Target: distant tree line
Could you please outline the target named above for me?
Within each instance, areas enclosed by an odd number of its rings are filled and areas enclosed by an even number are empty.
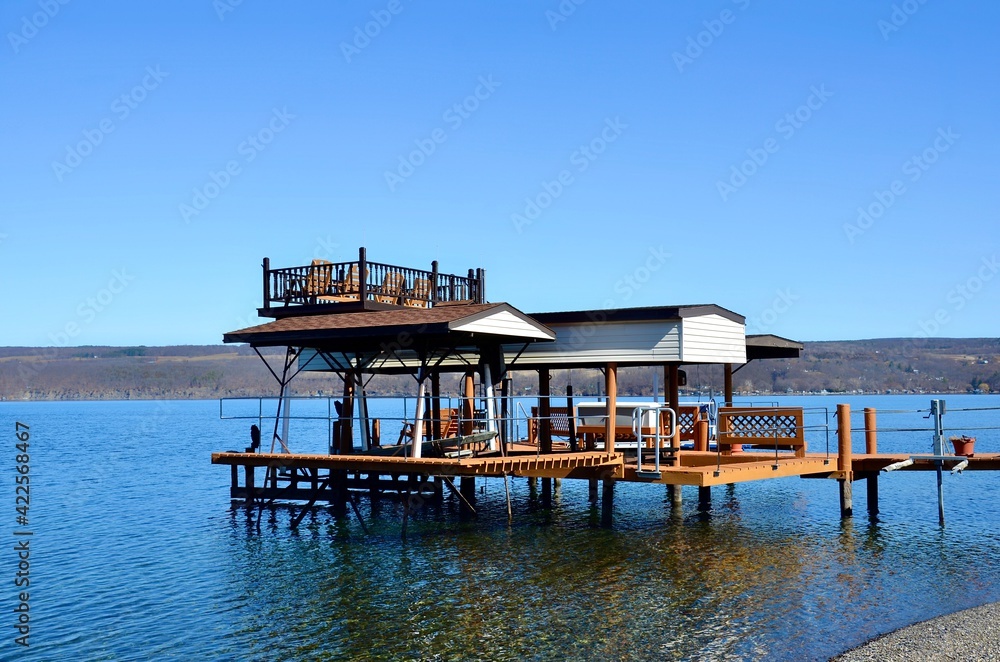
[[[277,394],[277,387],[271,375],[251,348],[240,346],[96,347],[39,348],[0,347],[0,398],[9,400],[112,399],[196,399]],[[736,391],[749,394],[815,393],[907,393],[1000,392],[1000,339],[882,339],[806,343],[801,359],[792,360],[759,360],[740,367],[733,377]],[[569,383],[580,396],[603,394],[604,376],[600,370],[553,370],[550,388],[554,395],[564,394]],[[622,368],[618,376],[619,392],[625,395],[650,395],[654,380],[663,388],[663,368]],[[333,374],[303,372],[291,383],[292,394],[340,396],[343,383]],[[720,393],[723,387],[722,366],[685,365],[687,384],[681,392]],[[378,376],[367,383],[368,392],[378,395],[414,394],[417,384],[411,375]],[[534,394],[537,390],[537,372],[511,371],[514,394]],[[444,375],[441,391],[454,394],[460,390],[459,375]],[[280,365],[283,350],[273,349],[263,353],[274,366]]]

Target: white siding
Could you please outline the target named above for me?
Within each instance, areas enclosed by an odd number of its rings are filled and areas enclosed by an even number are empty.
[[[502,310],[468,323],[457,325],[452,328],[457,331],[478,333],[485,333],[493,335],[503,335],[544,339],[548,339],[547,335],[511,312]]]
[[[683,318],[682,343],[681,359],[686,362],[727,363],[736,363],[741,364],[746,362],[745,333],[744,325],[715,314]]]
[[[554,364],[565,364],[589,362],[635,362],[648,361],[655,362],[680,360],[680,324],[675,321],[655,321],[651,322],[609,323],[583,323],[567,325],[547,325],[557,333],[556,342],[532,344],[522,355],[521,362],[542,361]]]

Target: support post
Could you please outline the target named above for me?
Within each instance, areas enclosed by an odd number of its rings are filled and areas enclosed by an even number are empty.
[[[364,389],[363,378],[360,371],[355,375],[356,385],[356,392],[358,403],[358,409],[360,425],[362,451],[368,451],[371,447],[371,436],[370,421],[368,413],[368,409],[367,396]]]
[[[683,503],[682,486],[680,485],[668,485],[667,487],[669,499],[674,507],[679,506]]]
[[[567,411],[568,429],[570,440],[571,451],[575,452],[578,451],[577,428],[574,405],[573,388],[571,384],[568,384],[566,389],[567,397]]]
[[[466,372],[464,378],[463,389],[462,412],[462,426],[461,434],[464,436],[472,434],[473,430],[474,403],[475,393],[474,373],[470,372]]]
[[[866,479],[867,495],[867,501],[869,516],[873,518],[877,516],[879,512],[878,502],[879,496],[878,473],[873,472],[868,475]]]
[[[359,268],[358,272],[359,282],[359,300],[363,307],[367,301],[368,291],[368,277],[367,268],[366,249],[363,247],[359,247]]]
[[[539,406],[538,409],[539,414],[538,429],[539,442],[541,453],[548,454],[552,452],[551,424],[550,385],[550,372],[546,367],[538,371],[539,378],[538,387]]]
[[[699,502],[699,510],[711,510],[711,487],[705,487],[699,486],[698,490]]]
[[[877,454],[877,432],[876,409],[872,408],[864,408],[864,414],[866,449],[866,454]],[[879,487],[878,483],[879,477],[878,471],[867,474],[866,480],[868,513],[871,518],[875,518],[879,512]]]
[[[269,275],[270,267],[270,261],[268,257],[264,257],[262,265],[263,269],[263,307],[266,311],[270,309]]]
[[[935,428],[933,450],[934,454],[939,457],[944,454],[944,440],[943,423],[942,418],[946,409],[946,405],[944,400],[935,399],[931,401],[931,415],[934,419]],[[945,520],[943,486],[942,473],[943,475],[943,463],[940,459],[935,461],[936,469],[938,498],[939,522],[943,527]]]
[[[354,400],[355,378],[353,372],[344,373],[344,380],[343,399],[340,420],[341,424],[340,429],[340,444],[338,450],[340,455],[348,455],[353,453],[353,422]]]
[[[247,464],[245,467],[245,479],[246,493],[245,502],[247,506],[252,506],[255,494],[254,479],[254,474],[255,468],[251,465]]]
[[[498,432],[497,427],[493,377],[490,366],[488,362],[483,362],[483,378],[485,390],[485,402],[487,430],[491,432]],[[495,435],[488,443],[488,448],[491,452],[497,450],[498,439]]]
[[[724,366],[724,390],[725,406],[733,406],[733,363],[726,363]]]
[[[505,454],[512,437],[510,423],[511,417],[510,404],[511,380],[509,376],[505,376],[501,383],[500,410],[500,441],[502,454]]]
[[[601,525],[604,527],[610,527],[613,523],[613,512],[614,490],[615,483],[614,479],[607,478],[603,480],[602,501],[602,506]]]
[[[424,415],[425,383],[426,381],[423,372],[423,368],[419,368],[417,376],[418,382],[418,390],[413,430],[413,437],[410,456],[414,458],[420,458],[422,449],[422,441],[424,425]]]
[[[432,268],[431,274],[430,293],[429,292],[430,306],[433,307],[438,301],[438,278],[439,270],[438,261],[434,260],[431,264]]]
[[[460,511],[463,516],[470,516],[475,514],[474,508],[476,500],[475,485],[475,478],[472,476],[462,476],[460,479],[460,492],[461,500]]]
[[[606,366],[605,377],[605,389],[607,401],[607,417],[605,429],[605,452],[610,455],[615,452],[616,417],[617,411],[617,363],[608,363]],[[605,483],[607,487],[607,481]]]
[[[843,477],[839,479],[841,516],[845,518],[853,516],[852,471],[852,456],[850,410],[850,404],[837,404],[838,430],[838,471],[842,473]]]
[[[434,371],[430,376],[431,384],[431,399],[432,439],[442,439],[441,421],[442,417],[440,402],[440,375],[438,371]]]
[[[666,382],[665,386],[669,396],[665,398],[670,408],[677,414],[679,414],[679,369],[677,364],[671,363],[666,368]],[[680,447],[680,425],[675,425],[675,433],[673,439],[669,442],[672,447]]]

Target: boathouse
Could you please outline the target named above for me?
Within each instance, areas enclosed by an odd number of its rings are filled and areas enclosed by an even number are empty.
[[[263,264],[263,304],[258,313],[274,321],[224,334],[225,343],[247,343],[262,357],[260,348],[285,347],[282,369],[269,368],[278,385],[278,404],[270,446],[213,454],[213,462],[233,466],[232,498],[248,500],[285,499],[347,501],[351,487],[367,488],[374,496],[390,486],[407,491],[460,476],[464,503],[472,509],[474,477],[582,478],[602,482],[608,497],[616,480],[697,486],[705,491],[713,485],[764,478],[834,472],[829,454],[807,454],[801,410],[732,407],[732,374],[753,359],[798,357],[802,344],[775,336],[745,336],[745,317],[713,304],[536,313],[527,314],[508,303],[488,303],[483,269],[470,269],[466,275],[442,273],[434,261],[429,271],[371,262],[362,247],[356,261],[333,263],[317,260],[306,266],[272,268],[266,257]],[[328,454],[300,454],[285,446],[278,433],[282,402],[292,379],[302,371],[327,371],[342,378],[343,394]],[[412,374],[416,407],[396,437],[367,416],[365,383],[377,374]],[[724,405],[718,409],[680,402],[684,365],[720,365],[725,377]],[[663,369],[664,402],[618,405],[617,374],[619,367],[652,366]],[[553,394],[548,386],[552,369],[598,368],[605,376],[601,401],[574,401],[573,393]],[[537,374],[536,402],[525,421],[526,435],[513,434],[510,421],[519,415],[512,407],[506,377],[515,370]],[[449,396],[440,392],[441,374],[462,373],[462,393]],[[458,397],[460,407],[442,408],[442,397]],[[268,467],[259,485],[253,467]],[[237,468],[243,466],[245,478],[241,485]]]

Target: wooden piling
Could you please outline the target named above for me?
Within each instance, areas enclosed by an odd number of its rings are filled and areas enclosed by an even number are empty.
[[[852,483],[853,479],[852,462],[850,404],[837,404],[838,430],[838,471],[844,476],[839,479],[841,516],[846,518],[853,516],[853,504]]]
[[[471,476],[462,476],[460,479],[460,492],[463,502],[459,512],[466,516],[475,515],[475,509],[476,495],[475,488],[475,478]]]
[[[601,526],[607,527],[612,526],[613,522],[614,479],[603,479]]]
[[[877,454],[877,431],[876,410],[873,408],[864,408],[864,413],[866,448],[866,454]],[[876,471],[875,473],[869,473],[866,478],[867,496],[867,505],[870,518],[878,515],[879,511],[878,500],[879,502],[879,475]]]
[[[866,443],[866,454],[877,454],[877,434],[876,411],[874,408],[864,408],[865,437]]]
[[[711,487],[705,487],[699,486],[698,490],[699,502],[699,510],[710,510],[712,498],[711,495]]]
[[[254,474],[255,468],[248,464],[245,467],[245,480],[246,494],[245,501],[247,506],[251,506],[254,500],[254,494],[255,490],[254,485]]]
[[[673,506],[680,506],[682,503],[682,489],[681,485],[668,485],[667,488],[668,496]]]
[[[878,473],[871,473],[866,477],[867,497],[867,504],[869,515],[873,517],[877,516],[879,512],[879,494]]]

